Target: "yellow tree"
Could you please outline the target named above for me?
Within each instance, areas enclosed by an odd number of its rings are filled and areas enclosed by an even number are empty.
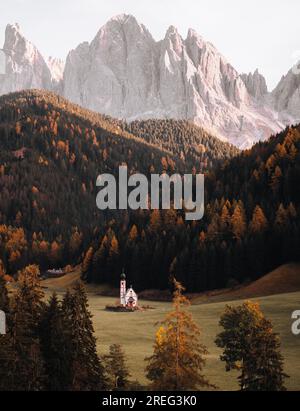
[[[241,204],[237,204],[234,209],[234,210],[233,214],[231,218],[232,230],[233,233],[235,238],[239,240],[242,238],[246,231],[246,219],[245,214],[243,208]]]
[[[152,383],[151,388],[155,390],[191,390],[211,386],[202,373],[205,362],[204,356],[208,353],[206,348],[200,341],[200,331],[193,319],[191,314],[187,309],[190,304],[188,300],[183,294],[184,289],[181,284],[174,279],[175,290],[173,296],[173,311],[168,314],[156,333],[153,355],[145,360],[148,362],[146,369],[147,377]]]
[[[91,248],[90,246],[86,253],[83,260],[81,270],[81,274],[82,278],[86,279],[91,266],[94,253],[92,246]]]
[[[264,232],[267,228],[268,226],[268,222],[263,211],[261,207],[257,205],[254,210],[253,212],[252,219],[250,222],[249,227],[251,233],[256,234]]]
[[[283,358],[280,351],[280,340],[278,335],[274,333],[272,323],[264,317],[258,304],[250,301],[246,301],[242,305],[233,307],[227,306],[220,320],[220,325],[223,329],[218,335],[216,339],[216,345],[224,350],[220,358],[224,362],[226,371],[237,370],[241,372],[239,379],[240,387],[242,391],[280,391],[285,390],[284,384],[284,380],[287,376],[283,371]]]

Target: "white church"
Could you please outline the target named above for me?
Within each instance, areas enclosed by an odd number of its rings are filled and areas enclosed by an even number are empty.
[[[137,307],[138,301],[138,297],[134,290],[133,289],[131,285],[130,288],[126,289],[126,276],[124,272],[121,274],[120,283],[120,305],[124,307]]]

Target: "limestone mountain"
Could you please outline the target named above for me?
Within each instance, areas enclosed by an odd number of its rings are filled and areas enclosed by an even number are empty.
[[[164,38],[156,42],[149,31],[132,16],[123,14],[110,19],[99,31],[91,43],[85,42],[69,52],[65,63],[53,58],[45,59],[35,46],[25,38],[17,24],[7,26],[3,50],[5,57],[5,73],[0,74],[0,94],[34,88],[51,90],[86,108],[129,122],[137,120],[158,119],[186,120],[200,126],[209,133],[229,142],[240,148],[246,148],[258,141],[266,138],[299,119],[299,76],[295,75],[292,70],[282,80],[272,93],[268,92],[265,80],[258,71],[252,74],[240,74],[212,44],[205,40],[191,28],[184,39],[173,26],[169,27]]]
[[[170,26],[163,40],[156,42],[146,28],[131,15],[120,15],[112,19],[102,27],[91,44],[83,43],[69,53],[66,63],[64,75],[63,93],[68,99],[91,109],[128,120],[156,118],[169,118],[190,120],[220,137],[240,147],[247,147],[257,140],[267,138],[271,133],[279,130],[281,126],[270,109],[264,106],[258,106],[253,100],[239,74],[211,43],[207,42],[193,30],[190,29],[186,39],[182,38],[174,26]]]

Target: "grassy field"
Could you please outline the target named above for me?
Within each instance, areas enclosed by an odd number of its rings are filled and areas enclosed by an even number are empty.
[[[163,302],[153,302],[149,303],[156,309],[145,311],[125,313],[110,312],[105,310],[105,305],[115,303],[115,298],[97,295],[97,288],[88,287],[89,304],[93,317],[94,326],[98,343],[98,349],[100,354],[106,353],[110,344],[115,343],[122,344],[126,353],[132,377],[142,383],[146,383],[144,372],[145,363],[144,358],[151,354],[154,337],[156,329],[155,323],[161,320],[171,308],[171,304]],[[291,312],[300,308],[300,292],[295,292],[258,298],[254,299],[260,302],[262,309],[266,316],[272,320],[276,331],[280,334],[282,341],[282,349],[285,360],[285,372],[291,376],[287,381],[288,390],[300,390],[300,336],[294,336],[291,332]],[[218,321],[226,303],[222,301],[215,303],[193,304],[190,309],[195,319],[202,331],[202,340],[208,348],[209,352],[206,366],[204,371],[210,382],[218,386],[220,390],[234,390],[238,388],[235,372],[225,373],[224,365],[219,359],[220,351],[214,344],[215,337],[219,330]],[[238,299],[231,304],[239,304]],[[58,292],[62,291],[59,287],[55,287]],[[48,293],[52,287],[48,287]]]

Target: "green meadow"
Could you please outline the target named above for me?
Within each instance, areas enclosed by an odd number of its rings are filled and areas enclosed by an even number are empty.
[[[155,302],[150,303],[154,309],[143,311],[125,313],[111,312],[105,310],[105,306],[115,302],[115,298],[99,296],[89,291],[89,302],[98,343],[99,354],[107,352],[109,345],[113,343],[121,343],[128,357],[128,363],[132,377],[142,383],[147,383],[144,373],[145,362],[144,358],[151,355],[154,338],[157,327],[156,323],[163,319],[167,312],[171,310],[171,303]],[[282,350],[285,360],[285,372],[291,377],[285,382],[288,390],[300,390],[300,336],[294,336],[291,332],[291,313],[295,310],[300,308],[300,292],[296,292],[253,299],[259,302],[266,317],[272,320],[276,332],[280,334],[282,345]],[[190,309],[202,332],[202,340],[208,348],[209,353],[204,371],[210,382],[218,386],[219,390],[237,390],[238,386],[235,372],[225,372],[224,365],[219,358],[221,352],[214,343],[215,337],[219,330],[218,322],[226,304],[239,304],[239,301],[229,302],[208,303],[190,306]]]

